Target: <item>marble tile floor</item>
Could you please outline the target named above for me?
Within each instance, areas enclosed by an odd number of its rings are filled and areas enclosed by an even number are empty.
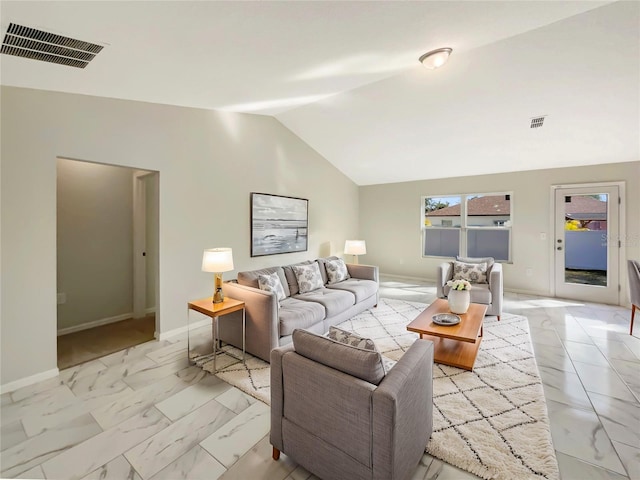
[[[14,478],[170,480],[177,479],[248,479],[299,480],[316,478],[283,454],[278,462],[272,461],[269,440],[269,407],[186,362],[186,337],[175,337],[165,341],[144,343],[62,371],[57,377],[0,396],[0,478]],[[509,293],[505,297],[505,312],[525,315],[529,320],[534,348],[545,390],[553,440],[563,480],[640,480],[640,337],[628,335],[629,312],[626,308]],[[436,297],[434,284],[382,276],[380,296],[428,303]],[[464,480],[478,478],[424,454],[412,479]]]

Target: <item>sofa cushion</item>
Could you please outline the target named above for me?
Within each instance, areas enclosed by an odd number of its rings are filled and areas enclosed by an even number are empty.
[[[345,280],[350,278],[345,262],[341,259],[334,260],[327,260],[324,264],[327,274],[329,284],[334,284]]]
[[[488,266],[487,263],[468,263],[456,261],[454,263],[453,280],[465,280],[476,284],[487,283],[487,270]]]
[[[318,264],[316,261],[308,265],[294,265],[292,268],[298,284],[300,294],[314,291],[323,287],[323,283]]]
[[[308,328],[322,321],[325,317],[325,309],[321,304],[314,302],[306,302],[289,297],[284,299],[281,303],[279,311],[279,322],[280,336],[291,335],[296,328]]]
[[[293,333],[293,342],[296,353],[322,364],[373,384],[378,385],[385,376],[382,358],[379,352],[359,348],[333,340],[327,337],[317,335],[306,330],[296,329]]]
[[[275,294],[278,302],[281,302],[286,296],[283,285],[277,272],[274,272],[270,274],[265,274],[259,275],[258,280],[259,287],[261,290],[271,292]]]
[[[294,298],[306,301],[319,303],[325,307],[327,318],[335,316],[342,313],[355,304],[355,295],[347,291],[322,287],[310,292],[296,295]]]
[[[376,294],[378,290],[378,283],[374,281],[355,278],[351,278],[335,284],[327,284],[327,288],[331,289],[348,291],[354,295],[357,303],[358,303]]]
[[[293,264],[282,267],[285,275],[286,283],[289,289],[291,296],[295,295],[299,293],[299,288],[297,280],[294,272],[293,271],[293,266],[302,265],[308,265],[314,262],[311,261],[306,261]]]
[[[249,286],[257,289],[259,288],[258,277],[261,275],[267,275],[276,272],[281,281],[284,291],[286,297],[291,295],[283,267],[277,266],[258,270],[241,272],[237,273],[237,280],[239,285]]]

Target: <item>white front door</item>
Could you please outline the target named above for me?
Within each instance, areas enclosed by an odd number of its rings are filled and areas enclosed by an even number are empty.
[[[620,197],[619,186],[611,184],[575,187],[555,187],[555,235],[554,239],[555,277],[555,296],[599,303],[619,304],[619,223]]]

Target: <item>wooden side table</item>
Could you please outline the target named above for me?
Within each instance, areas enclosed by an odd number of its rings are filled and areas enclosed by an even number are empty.
[[[216,362],[219,338],[218,320],[219,316],[228,314],[242,310],[242,362],[245,363],[245,342],[246,336],[245,329],[246,325],[245,316],[245,303],[225,296],[223,303],[213,303],[212,297],[208,297],[203,299],[188,302],[188,309],[187,313],[188,323],[188,330],[187,334],[188,342],[188,357],[190,353],[189,318],[190,309],[212,318],[213,324],[213,347],[214,373],[217,372]]]

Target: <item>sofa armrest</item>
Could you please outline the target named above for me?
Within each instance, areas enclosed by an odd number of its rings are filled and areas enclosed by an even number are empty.
[[[270,373],[271,414],[271,418],[270,441],[271,445],[281,451],[284,449],[282,431],[282,419],[284,415],[284,397],[283,382],[282,361],[284,355],[291,352],[295,352],[293,344],[289,344],[272,350],[270,357],[271,364]]]
[[[494,263],[489,274],[489,288],[491,292],[492,303],[491,312],[499,317],[502,313],[503,291],[503,268],[501,263]]]
[[[445,262],[440,264],[437,268],[436,282],[437,296],[439,298],[443,298],[447,295],[444,294],[444,287],[447,281],[451,280],[453,277],[453,266],[452,262]]]
[[[365,265],[355,264],[346,264],[349,275],[354,278],[362,279],[367,280],[371,280],[379,283],[379,271],[378,266]]]
[[[225,296],[245,302],[246,322],[246,330],[245,335],[246,351],[268,362],[270,361],[270,351],[279,346],[279,330],[278,303],[274,294],[255,288],[234,283],[223,283],[223,291]],[[232,344],[239,348],[242,348],[242,322],[231,318],[234,313],[219,318],[220,332],[220,340]],[[228,316],[230,321],[226,320]]]
[[[433,384],[432,375],[434,346],[431,341],[417,339],[409,349],[385,377],[373,394],[373,465],[374,479],[394,479],[407,478],[421,457],[431,435],[433,426]]]

